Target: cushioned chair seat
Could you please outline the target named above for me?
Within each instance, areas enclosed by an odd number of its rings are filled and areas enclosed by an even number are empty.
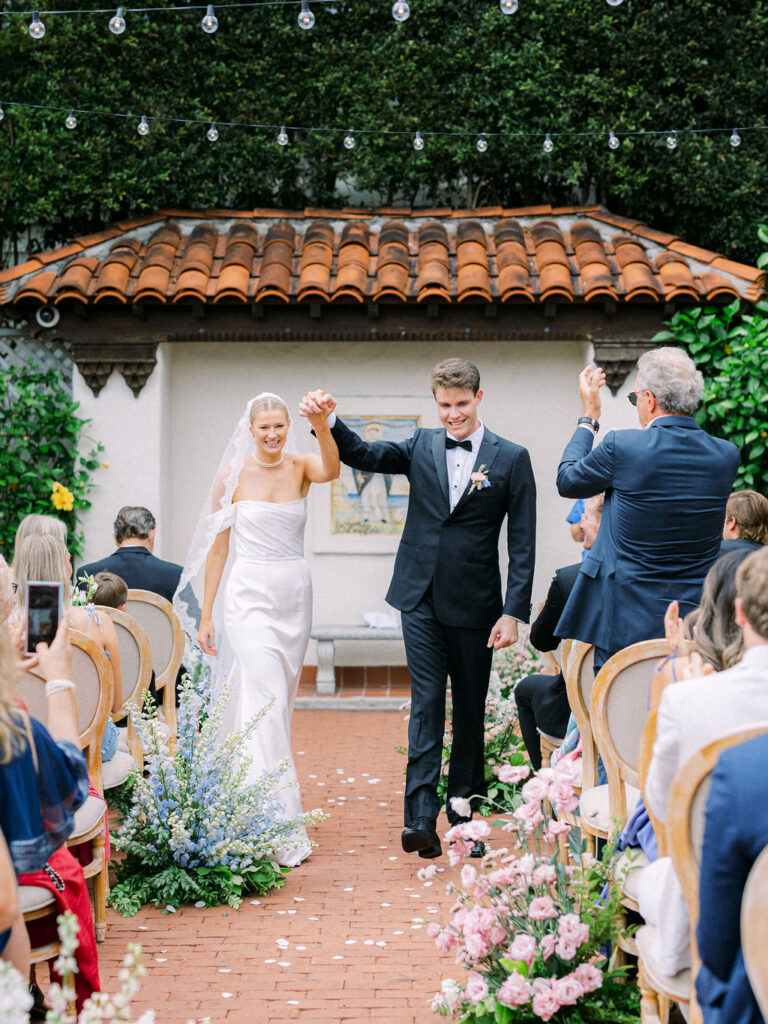
[[[545,732],[539,728],[537,730],[540,736],[547,742],[554,747],[559,747],[562,743],[565,737],[559,737],[559,738]]]
[[[130,753],[118,749],[111,760],[103,763],[102,772],[103,784],[105,791],[120,785],[125,782],[132,771],[138,767],[136,762]]]
[[[105,812],[107,808],[106,802],[97,796],[89,795],[83,805],[74,814],[74,829],[72,834],[68,839],[69,843],[76,842],[79,837],[86,834],[98,823],[99,819]]]
[[[677,1002],[688,1003],[691,995],[691,969],[686,969],[673,976],[666,975],[660,969],[653,951],[656,929],[651,926],[642,926],[635,935],[639,955],[649,983],[658,993],[668,995]]]
[[[590,789],[582,793],[580,799],[580,813],[587,823],[594,829],[609,835],[613,828],[609,810],[609,786],[605,784]],[[627,784],[626,789],[626,807],[634,808],[640,796],[640,791]]]
[[[639,879],[642,871],[650,863],[646,854],[638,847],[630,847],[622,853],[616,866],[616,877],[622,886],[624,894],[637,902],[638,896]]]
[[[20,908],[23,913],[28,913],[42,909],[57,902],[53,893],[44,887],[21,885],[18,890]]]

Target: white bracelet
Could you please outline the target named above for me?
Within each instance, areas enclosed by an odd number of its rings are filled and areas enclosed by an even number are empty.
[[[54,693],[69,690],[74,691],[75,687],[73,682],[71,680],[64,678],[50,679],[46,684],[46,696],[50,696]]]

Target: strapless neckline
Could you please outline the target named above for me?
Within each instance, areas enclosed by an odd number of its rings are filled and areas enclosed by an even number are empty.
[[[256,499],[240,499],[234,502],[233,505],[248,503],[252,503],[264,505],[270,505],[277,506],[293,504],[308,501],[307,497],[303,497],[298,499],[292,499],[288,501],[278,502],[267,501]]]

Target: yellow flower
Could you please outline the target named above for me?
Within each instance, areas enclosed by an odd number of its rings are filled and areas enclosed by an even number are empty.
[[[68,489],[59,483],[55,481],[52,487],[51,500],[56,509],[62,511],[71,511],[74,507],[74,494]]]
[[[110,467],[110,462],[103,462],[101,463],[102,467],[106,469]]]

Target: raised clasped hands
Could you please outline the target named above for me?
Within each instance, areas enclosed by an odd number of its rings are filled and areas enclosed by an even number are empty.
[[[492,629],[488,640],[487,647],[497,650],[509,647],[518,641],[518,627],[517,620],[510,616],[506,615],[502,615]]]
[[[600,389],[606,384],[606,375],[602,368],[589,365],[579,374],[579,392],[583,406],[584,415],[594,419],[599,419],[601,414],[601,404]]]
[[[334,397],[325,391],[318,389],[307,393],[300,402],[300,415],[308,420],[311,426],[315,429],[322,426],[336,407],[336,401]]]

